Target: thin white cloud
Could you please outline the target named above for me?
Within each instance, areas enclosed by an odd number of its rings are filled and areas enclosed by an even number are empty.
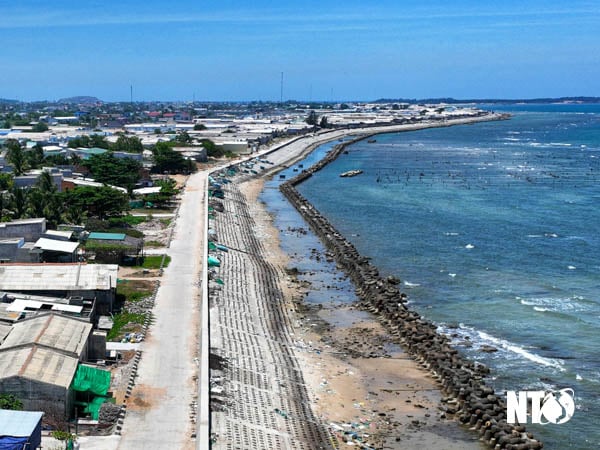
[[[175,13],[137,12],[133,14],[128,11],[91,12],[86,10],[70,11],[66,10],[40,11],[31,11],[17,10],[5,12],[0,23],[0,29],[55,27],[63,28],[93,26],[195,23],[202,24],[220,23],[245,24],[321,24],[324,30],[330,29],[334,25],[351,30],[358,26],[362,29],[375,28],[382,23],[391,23],[398,24],[402,22],[471,19],[521,19],[504,23],[514,24],[532,23],[543,24],[550,19],[559,17],[566,20],[593,19],[600,19],[600,11],[596,8],[566,8],[540,10],[536,9],[516,11],[507,10],[451,11],[437,12],[425,10],[403,14],[396,11],[391,13],[380,8],[355,12],[333,13],[298,14],[297,10],[279,10],[270,12],[253,10],[209,13],[187,12]]]

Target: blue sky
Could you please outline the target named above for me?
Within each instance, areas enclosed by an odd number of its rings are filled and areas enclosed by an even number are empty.
[[[107,101],[128,100],[132,84],[135,100],[221,100],[279,100],[281,76],[284,72],[284,98],[303,100],[366,100],[384,97],[526,98],[553,96],[600,95],[600,4],[596,1],[488,1],[322,0],[184,1],[131,0],[109,1],[16,1],[0,0],[0,98],[53,99],[75,95],[93,95]]]

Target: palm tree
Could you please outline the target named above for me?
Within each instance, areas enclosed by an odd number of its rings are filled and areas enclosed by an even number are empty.
[[[8,162],[13,166],[13,171],[16,176],[22,175],[25,170],[26,160],[25,155],[23,150],[18,142],[15,144],[11,143],[6,145],[8,146],[7,158]]]
[[[27,208],[28,196],[28,191],[15,185],[14,184],[10,191],[10,195],[9,199],[10,209],[15,219],[19,219],[23,217]]]

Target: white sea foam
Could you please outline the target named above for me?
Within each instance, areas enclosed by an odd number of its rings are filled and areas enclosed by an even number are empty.
[[[585,303],[584,298],[578,295],[570,297],[534,297],[526,299],[517,296],[516,298],[523,306],[532,306],[535,311],[545,312],[549,311],[566,313],[569,312],[586,311],[590,309],[590,305]]]
[[[566,267],[570,270],[576,270],[576,266],[570,265],[569,265]]]
[[[467,249],[472,249],[476,247],[472,244],[468,244],[464,247]]]
[[[457,274],[455,273],[449,273],[448,275],[453,278],[456,277]]]
[[[571,147],[572,145],[571,143],[551,142],[550,145],[554,146]]]
[[[403,282],[404,286],[405,286],[409,288],[417,287],[422,286],[418,283],[413,283],[406,281]]]
[[[457,236],[460,234],[456,232],[445,232],[444,235],[449,236]]]
[[[559,369],[564,372],[563,361],[558,359],[544,357],[507,340],[495,337],[485,332],[460,324],[460,328],[468,333],[474,343],[491,345],[495,347],[517,355],[523,358],[538,364]]]

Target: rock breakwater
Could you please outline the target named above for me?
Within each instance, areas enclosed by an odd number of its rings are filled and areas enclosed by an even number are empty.
[[[300,213],[334,256],[336,261],[354,282],[361,307],[375,314],[388,330],[415,360],[432,373],[442,387],[446,396],[442,400],[443,417],[455,419],[479,434],[481,439],[491,448],[513,450],[531,450],[543,448],[543,443],[535,439],[522,425],[506,423],[506,405],[502,395],[495,393],[493,388],[486,384],[484,378],[489,372],[487,367],[467,360],[453,347],[446,336],[438,333],[435,325],[406,306],[407,296],[398,287],[398,280],[392,277],[382,277],[366,257],[360,255],[352,243],[339,233],[295,187],[342,154],[347,146],[369,136],[362,136],[354,140],[338,145],[320,161],[280,186],[281,192]]]

